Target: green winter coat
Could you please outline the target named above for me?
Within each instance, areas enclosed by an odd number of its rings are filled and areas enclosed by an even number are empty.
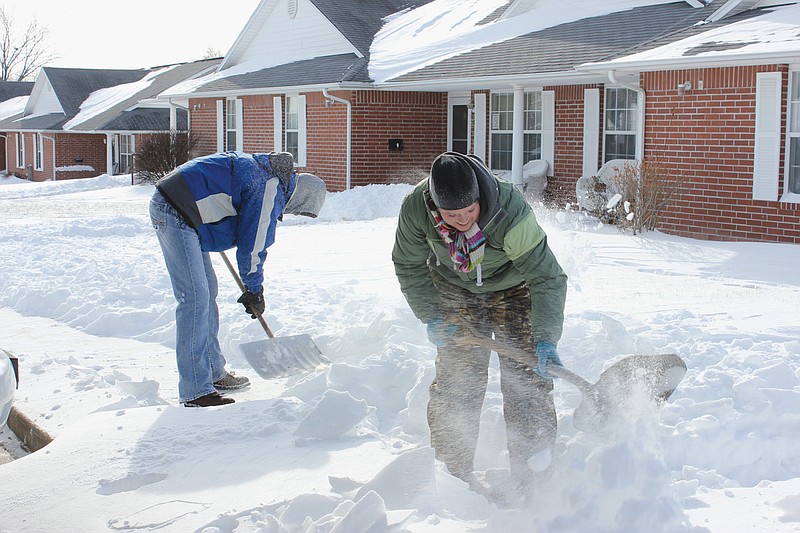
[[[561,336],[563,325],[567,277],[547,244],[547,239],[524,196],[510,183],[476,167],[472,163],[479,181],[481,214],[478,224],[486,239],[485,255],[482,264],[482,285],[477,285],[477,271],[461,272],[455,269],[446,244],[434,225],[434,219],[426,203],[430,198],[427,178],[418,184],[404,200],[401,207],[392,258],[401,289],[415,315],[425,323],[440,315],[440,297],[434,287],[431,275],[433,269],[450,283],[476,294],[487,294],[505,290],[527,282],[530,288],[531,306],[532,341],[547,340],[557,343]]]

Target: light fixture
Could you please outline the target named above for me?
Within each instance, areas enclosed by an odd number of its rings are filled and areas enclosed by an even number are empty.
[[[686,82],[678,84],[677,88],[678,90],[678,94],[679,96],[683,96],[692,89],[692,85],[690,81],[687,80]]]

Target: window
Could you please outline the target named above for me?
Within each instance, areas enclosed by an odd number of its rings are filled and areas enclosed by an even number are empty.
[[[495,170],[511,170],[513,146],[513,93],[492,93],[491,98],[491,115],[490,128],[491,132],[490,139],[491,147],[490,156],[491,168]]]
[[[44,170],[44,158],[43,139],[43,135],[37,132],[34,136],[34,168],[37,170]]]
[[[131,172],[132,166],[132,159],[134,151],[134,139],[133,135],[126,135],[122,134],[118,137],[119,141],[118,144],[119,148],[118,161],[119,164],[118,169],[118,174],[126,174]]]
[[[299,161],[299,144],[300,130],[299,109],[300,105],[299,98],[295,96],[286,96],[286,113],[285,122],[286,126],[285,137],[285,150],[293,155],[295,161]]]
[[[226,151],[234,151],[238,149],[237,144],[237,116],[236,99],[228,99],[226,102],[226,117],[225,121],[226,125],[225,148]]]
[[[524,126],[524,153],[523,162],[541,159],[542,145],[542,132],[543,116],[542,93],[539,91],[525,93]]]
[[[17,168],[25,168],[24,143],[24,134],[20,132],[16,134],[17,154]]]
[[[491,101],[491,166],[493,170],[510,171],[512,167],[513,153],[513,131],[514,93],[493,93]],[[541,91],[524,92],[523,127],[524,131],[523,150],[523,161],[525,162],[542,158],[543,100]]]
[[[790,84],[788,129],[787,133],[788,155],[786,185],[786,193],[800,194],[800,71],[791,73]]]
[[[636,91],[623,88],[607,88],[605,96],[604,145],[603,159],[604,163],[614,159],[636,159],[636,153],[638,122],[638,100]]]

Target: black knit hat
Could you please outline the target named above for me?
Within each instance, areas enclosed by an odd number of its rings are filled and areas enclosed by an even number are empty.
[[[432,164],[429,185],[431,197],[434,203],[438,208],[448,210],[457,210],[464,209],[479,200],[479,188],[477,179],[472,168],[462,155],[451,153],[443,153],[436,158]]]

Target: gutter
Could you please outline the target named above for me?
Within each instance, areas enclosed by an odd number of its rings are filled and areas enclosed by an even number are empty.
[[[326,102],[338,102],[347,105],[347,128],[346,151],[346,190],[351,189],[351,163],[352,141],[352,103],[349,101],[329,94],[327,88],[323,88],[322,93],[326,100]]]
[[[644,129],[646,93],[640,86],[618,80],[616,74],[615,70],[611,69],[608,72],[608,78],[611,83],[634,91],[640,96],[637,100],[637,105],[640,119],[637,125],[637,140],[636,153],[640,156],[636,158],[640,160],[644,158]]]

